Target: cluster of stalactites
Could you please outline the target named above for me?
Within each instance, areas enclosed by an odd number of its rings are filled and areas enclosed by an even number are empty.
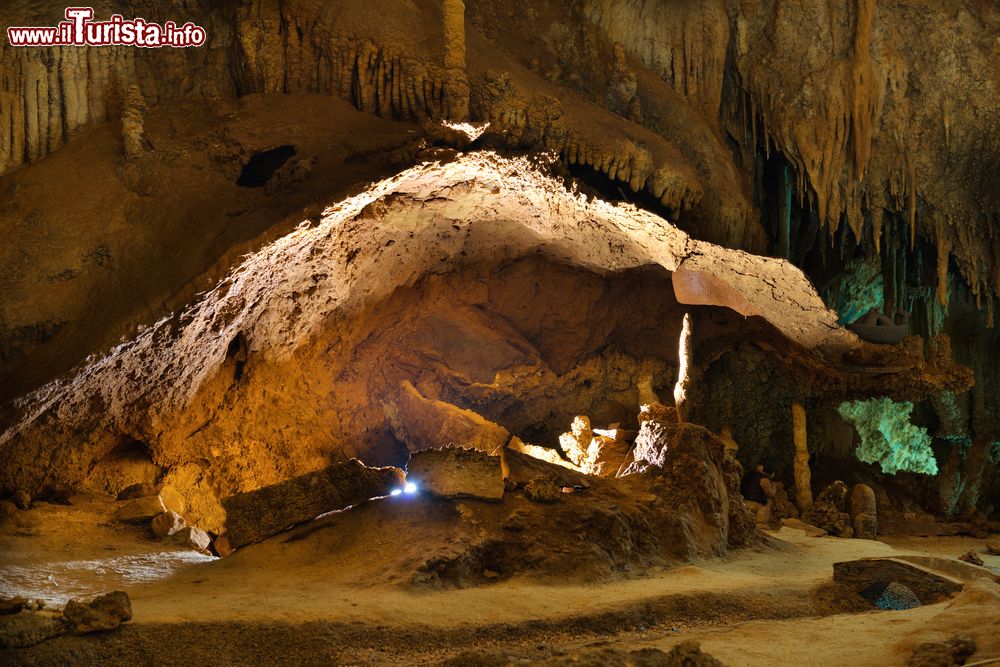
[[[922,192],[916,154],[922,149],[908,131],[907,109],[886,110],[899,101],[891,98],[904,86],[909,73],[904,65],[888,57],[874,68],[871,55],[875,4],[872,0],[858,0],[855,6],[853,43],[843,58],[834,61],[832,71],[812,81],[822,94],[822,103],[816,105],[816,113],[789,117],[787,106],[771,96],[775,93],[754,80],[742,81],[738,94],[729,95],[728,113],[744,129],[743,158],[749,164],[761,148],[767,157],[778,151],[793,165],[794,190],[802,207],[814,210],[831,246],[845,248],[849,242],[866,245],[868,256],[896,264],[886,269],[905,276],[907,253],[913,255],[919,235],[930,240],[936,250],[933,296],[941,307],[948,306],[952,269],[962,278],[992,327],[994,300],[1000,296],[1000,238],[975,238],[983,229],[994,230],[1000,223],[1000,215],[990,210],[968,211],[949,202],[939,202]],[[873,142],[880,124],[882,131],[879,141],[891,143],[898,158],[891,164],[872,164]],[[903,307],[907,300],[904,280],[894,293],[887,284],[886,308]],[[952,115],[946,107],[942,112],[942,132],[948,145],[953,134]],[[900,247],[900,220],[907,224],[906,247]],[[895,127],[893,136],[887,138],[885,113],[895,114],[888,124]],[[969,216],[981,216],[980,221],[970,221]]]

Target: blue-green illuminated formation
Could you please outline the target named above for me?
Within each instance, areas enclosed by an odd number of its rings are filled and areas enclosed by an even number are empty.
[[[861,442],[856,451],[857,459],[867,463],[879,463],[884,473],[893,474],[899,471],[908,471],[933,475],[938,473],[938,467],[931,448],[931,439],[925,428],[915,426],[909,421],[914,405],[909,402],[895,402],[888,398],[880,398],[863,401],[845,402],[838,407],[839,413],[854,425],[861,438]]]

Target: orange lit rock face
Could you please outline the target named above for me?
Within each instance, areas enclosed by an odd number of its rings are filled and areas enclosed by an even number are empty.
[[[188,501],[188,521],[210,528],[220,521],[210,507],[196,508],[208,488],[217,496],[247,490],[325,465],[342,456],[356,456],[373,465],[397,462],[404,449],[389,429],[384,408],[406,380],[424,397],[475,411],[516,434],[558,435],[575,414],[587,414],[599,426],[635,418],[640,378],[652,376],[656,388],[673,383],[680,309],[673,297],[668,274],[690,260],[699,266],[712,257],[743,269],[719,274],[732,290],[762,312],[782,316],[771,323],[801,345],[831,348],[854,345],[854,336],[839,328],[803,276],[788,264],[696,242],[655,215],[577,197],[524,162],[475,153],[446,164],[414,168],[328,210],[322,222],[299,228],[256,253],[191,308],[166,319],[79,370],[71,379],[51,384],[18,404],[23,418],[3,435],[5,487],[36,489],[83,485],[90,467],[126,440],[146,444],[150,458]]]

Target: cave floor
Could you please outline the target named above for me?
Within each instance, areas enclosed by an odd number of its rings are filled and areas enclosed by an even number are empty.
[[[301,529],[297,540],[273,539],[218,560],[156,542],[140,528],[126,528],[103,521],[101,500],[75,500],[69,507],[43,503],[5,523],[0,531],[0,594],[41,597],[58,606],[69,596],[89,597],[112,589],[126,589],[132,600],[134,619],[113,633],[53,639],[28,649],[0,651],[0,663],[18,664],[176,664],[426,664],[452,658],[459,664],[507,664],[493,659],[530,663],[562,656],[595,656],[601,665],[603,652],[656,648],[666,651],[683,640],[697,640],[704,651],[730,665],[782,664],[877,665],[905,664],[914,645],[962,634],[974,637],[980,648],[975,660],[1000,656],[1000,586],[980,579],[952,600],[905,611],[883,612],[845,606],[831,582],[832,563],[861,557],[909,554],[952,558],[974,548],[996,572],[1000,557],[983,554],[982,541],[969,537],[892,537],[887,542],[814,537],[788,527],[768,534],[764,545],[732,552],[726,559],[710,559],[596,583],[563,578],[555,582],[520,576],[496,583],[459,589],[373,585],[350,578],[356,570],[341,558],[319,559],[306,545],[321,538]],[[373,549],[370,559],[385,557]]]

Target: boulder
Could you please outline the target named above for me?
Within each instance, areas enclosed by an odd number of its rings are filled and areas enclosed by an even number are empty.
[[[993,540],[987,541],[985,545],[988,552],[993,555],[1000,555],[1000,539]]]
[[[813,504],[802,516],[802,520],[827,531],[834,536],[849,538],[854,536],[851,516],[847,511],[848,488],[844,482],[838,480],[829,485],[815,500]]]
[[[984,566],[985,564],[981,557],[973,550],[970,550],[958,557],[958,560],[963,561],[970,564],[980,566]]]
[[[115,519],[122,522],[135,524],[144,523],[153,519],[159,515],[165,512],[166,508],[158,495],[154,495],[121,502],[115,513]]]
[[[574,418],[569,431],[559,436],[559,445],[568,458],[577,466],[584,467],[588,457],[588,453],[593,437],[590,420],[587,416],[580,415]]]
[[[495,501],[503,500],[504,484],[501,458],[478,450],[448,447],[443,449],[430,449],[412,453],[407,466],[407,480],[417,485],[418,490],[438,497],[451,498],[467,497]]]
[[[639,415],[640,427],[633,448],[633,460],[623,474],[631,474],[645,471],[648,467],[664,468],[666,461],[668,445],[676,430],[676,411],[659,403],[643,406],[643,412]]]
[[[590,442],[585,463],[584,470],[590,474],[605,477],[614,477],[622,467],[631,451],[631,445],[627,442],[606,436],[595,435]]]
[[[22,490],[14,493],[13,497],[13,501],[19,510],[29,510],[32,506],[31,496],[26,492]]]
[[[943,665],[964,665],[968,659],[977,651],[977,643],[968,637],[956,636],[948,640],[937,642],[925,642],[915,647],[911,656],[907,663],[907,667],[939,667]]]
[[[877,524],[876,497],[873,489],[869,485],[858,483],[851,489],[850,500],[850,512],[852,519],[853,538],[864,539],[874,540],[877,536]]]
[[[211,548],[219,558],[224,558],[234,553],[235,549],[230,545],[228,537],[225,535],[221,535],[214,540],[211,545]]]
[[[194,526],[183,526],[173,535],[173,539],[179,544],[204,553],[208,553],[209,547],[212,543],[210,536],[203,530]]]
[[[562,488],[554,477],[550,475],[542,475],[533,478],[524,486],[524,495],[530,500],[541,503],[553,503],[560,499]]]
[[[183,518],[175,512],[169,510],[157,516],[151,521],[151,528],[154,536],[161,539],[173,535],[185,527],[185,522]]]
[[[64,618],[68,621],[71,631],[76,634],[110,630],[117,628],[120,624],[133,618],[129,596],[123,591],[115,591],[97,597],[88,604],[75,599],[70,600],[63,611]]]

